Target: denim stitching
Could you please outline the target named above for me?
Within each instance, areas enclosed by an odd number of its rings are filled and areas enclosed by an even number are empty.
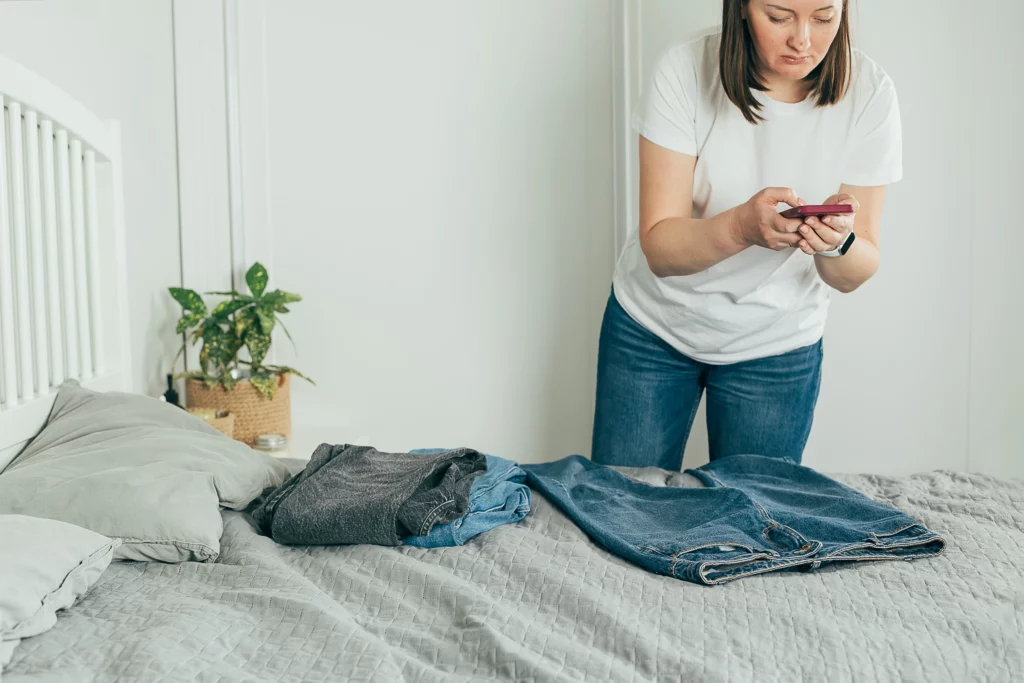
[[[869,532],[872,536],[876,538],[880,538],[892,536],[912,528],[921,526],[916,522],[912,522],[904,526],[888,532],[884,532],[879,534],[873,532]]]
[[[424,520],[420,528],[420,533],[415,535],[421,536],[424,535],[428,532],[434,521],[440,513],[441,508],[455,503],[455,499],[451,499],[442,502],[425,515]]]

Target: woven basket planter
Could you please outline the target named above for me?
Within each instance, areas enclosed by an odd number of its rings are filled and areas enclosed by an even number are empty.
[[[258,435],[266,434],[281,434],[291,439],[290,377],[286,374],[281,376],[273,400],[268,400],[246,380],[240,380],[230,392],[218,386],[210,389],[200,380],[190,379],[186,381],[186,396],[188,409],[207,408],[227,411],[234,416],[233,438],[251,446]]]
[[[188,412],[203,420],[222,433],[230,438],[234,438],[234,424],[235,420],[234,415],[227,411],[222,409],[206,408],[189,408]]]

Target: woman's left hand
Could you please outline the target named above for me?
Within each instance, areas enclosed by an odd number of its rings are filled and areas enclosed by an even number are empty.
[[[809,216],[799,230],[803,238],[797,245],[801,250],[810,255],[821,252],[830,251],[839,246],[853,229],[856,213],[859,209],[859,203],[853,195],[846,193],[833,195],[826,200],[822,204],[849,204],[853,206],[854,212],[849,214],[824,216],[820,218]]]

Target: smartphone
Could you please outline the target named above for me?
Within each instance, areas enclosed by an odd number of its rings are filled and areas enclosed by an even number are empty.
[[[781,216],[792,219],[813,216],[822,216],[829,215],[848,214],[853,212],[853,205],[845,204],[834,204],[832,205],[807,205],[791,208],[780,213]]]

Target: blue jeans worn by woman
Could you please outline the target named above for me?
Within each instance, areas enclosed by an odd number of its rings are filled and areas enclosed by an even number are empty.
[[[781,355],[726,365],[712,365],[698,362],[682,354],[635,321],[621,307],[612,292],[605,311],[600,338],[592,460],[598,464],[622,466],[656,466],[676,472],[681,468],[683,453],[703,392],[707,391],[707,423],[711,461],[728,455],[749,454],[787,458],[799,464],[809,435],[820,385],[822,342]]]

